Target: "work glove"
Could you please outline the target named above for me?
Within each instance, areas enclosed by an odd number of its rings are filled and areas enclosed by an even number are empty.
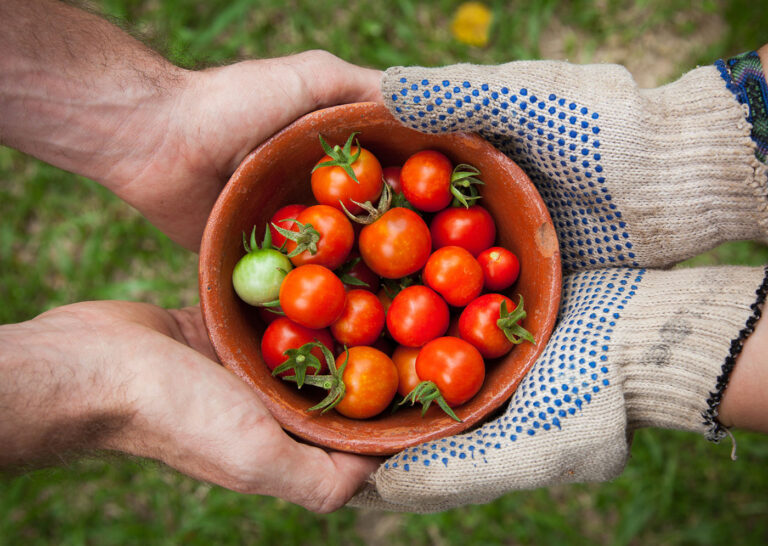
[[[697,431],[717,442],[726,432],[717,420],[717,408],[734,362],[759,317],[768,285],[764,268],[733,267],[663,270],[725,241],[749,239],[766,241],[768,221],[764,146],[755,116],[766,116],[754,88],[765,84],[758,58],[753,54],[691,71],[674,83],[650,90],[639,89],[624,67],[609,65],[578,66],[562,62],[515,62],[498,66],[457,65],[444,68],[391,68],[382,79],[383,94],[391,111],[402,123],[424,132],[470,131],[479,133],[516,161],[533,180],[549,209],[558,234],[565,276],[558,323],[541,357],[520,384],[501,416],[467,433],[407,449],[385,461],[352,505],[415,512],[439,511],[466,504],[487,502],[509,491],[572,482],[604,481],[619,475],[626,464],[633,431],[643,426]]]

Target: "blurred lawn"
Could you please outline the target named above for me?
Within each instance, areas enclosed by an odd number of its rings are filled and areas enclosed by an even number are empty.
[[[196,482],[151,462],[120,459],[81,461],[62,468],[38,471],[15,479],[0,479],[0,544],[439,544],[768,544],[768,437],[737,433],[739,462],[729,461],[730,445],[714,446],[691,434],[643,429],[636,434],[632,458],[624,474],[612,483],[581,485],[510,494],[486,506],[468,507],[432,516],[379,515],[345,509],[328,516],[317,516],[276,499],[244,496]],[[185,67],[198,67],[252,57],[278,56],[313,48],[324,48],[350,61],[380,68],[397,64],[432,65],[463,61],[489,63],[542,56],[625,63],[641,81],[662,83],[698,64],[768,43],[768,12],[755,1],[611,0],[488,1],[495,15],[488,48],[474,48],[457,43],[450,35],[450,21],[459,1],[420,2],[412,0],[337,2],[257,0],[103,0],[91,4]],[[5,148],[0,153],[0,322],[22,321],[56,305],[87,299],[137,299],[172,307],[196,302],[196,257],[175,246],[134,212],[93,182],[65,173]],[[768,249],[752,243],[731,243],[685,264],[768,264]]]

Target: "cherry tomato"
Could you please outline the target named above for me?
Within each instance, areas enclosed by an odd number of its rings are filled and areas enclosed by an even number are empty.
[[[347,346],[372,345],[380,336],[385,323],[385,312],[384,307],[375,294],[363,289],[356,289],[348,291],[343,313],[330,327],[333,337],[340,343]]]
[[[434,290],[422,285],[412,285],[399,292],[392,301],[386,316],[387,327],[390,334],[399,344],[414,347],[419,347],[431,340],[444,334],[449,326],[449,310],[445,301]]]
[[[279,292],[279,298],[280,306],[288,318],[310,328],[318,329],[327,327],[335,321],[343,312],[346,293],[342,282],[332,271],[325,267],[313,264],[308,264],[293,269],[284,279]]]
[[[429,258],[425,266],[423,274],[424,280],[427,285],[436,291],[451,305],[459,307],[465,306],[479,295],[483,287],[483,272],[481,266],[467,250],[457,246],[445,246],[435,251]]]
[[[459,246],[468,250],[475,258],[484,250],[492,246],[496,235],[496,227],[493,219],[486,209],[478,205],[474,205],[468,208],[454,207],[443,210],[434,217],[430,225],[430,230],[434,248],[452,245]]]
[[[360,155],[350,166],[356,177],[357,181],[348,175],[344,168],[340,166],[318,166],[323,163],[336,160],[330,155],[325,155],[317,164],[311,175],[311,185],[314,196],[318,203],[331,206],[342,210],[341,202],[351,214],[355,214],[363,210],[351,201],[362,203],[369,201],[375,202],[381,193],[383,184],[382,168],[377,158],[368,150],[360,147]],[[358,151],[358,146],[351,146],[346,157],[349,161]],[[343,152],[341,147],[337,146],[333,149],[339,152]],[[347,143],[351,143],[352,135]]]
[[[396,207],[384,213],[378,220],[364,227],[360,234],[359,243],[360,253],[367,266],[371,268],[377,275],[390,279],[396,279],[415,273],[424,266],[432,248],[432,242],[427,225],[418,214],[405,208]]]
[[[485,376],[485,367],[483,358],[478,350],[469,343],[461,339],[453,337],[439,337],[429,342],[422,348],[417,357],[415,367],[418,377],[423,381],[431,381],[436,384],[447,404],[452,407],[458,406],[468,401],[480,390]]]
[[[395,350],[392,355],[392,359],[397,369],[399,380],[397,392],[403,397],[407,396],[421,381],[415,370],[415,365],[416,359],[420,351],[419,347],[408,347],[400,345]]]
[[[364,227],[359,236],[359,249],[365,263],[379,276],[387,278],[400,278],[419,271],[425,264],[429,256],[432,244],[429,229],[423,219],[415,212],[400,206],[391,209],[371,224]]]
[[[451,161],[443,154],[434,150],[424,150],[414,154],[407,159],[401,170],[401,180],[403,192],[407,200],[417,209],[428,212],[436,212],[448,206],[452,200],[451,187],[451,179],[453,168]]]
[[[334,348],[334,340],[327,329],[311,329],[292,321],[285,317],[279,317],[267,327],[261,341],[261,349],[263,360],[270,370],[273,370],[289,358],[284,354],[287,349],[296,349],[308,343],[316,341],[326,346],[332,352]],[[328,365],[319,347],[310,351],[322,364],[322,369],[318,372],[314,368],[310,368],[310,373],[324,373],[328,370]],[[295,372],[289,370],[280,373],[279,376],[291,375]]]
[[[316,205],[306,208],[295,219],[307,229],[310,224],[316,233],[306,230],[307,244],[316,245],[315,252],[311,253],[311,247],[290,258],[293,264],[297,266],[308,264],[315,264],[324,266],[330,269],[336,269],[346,260],[354,243],[354,231],[351,223],[347,217],[337,209],[326,205]],[[286,251],[289,255],[297,249],[297,242],[289,239],[286,244]],[[300,239],[299,244],[304,240]]]
[[[492,247],[485,250],[478,255],[477,259],[483,270],[484,282],[485,289],[489,291],[500,291],[505,289],[512,285],[517,280],[520,270],[520,264],[516,255],[507,249],[500,247]]]
[[[233,270],[232,277],[233,288],[239,297],[248,304],[255,306],[259,306],[273,302],[278,296],[280,287],[287,273],[293,266],[289,259],[281,252],[272,248],[269,231],[265,229],[265,238],[260,248],[257,242],[253,228],[250,238],[250,242],[244,240],[246,254],[237,262]]]
[[[295,231],[295,223],[288,221],[282,221],[288,219],[296,219],[298,216],[308,206],[300,204],[290,204],[278,209],[271,217],[269,226],[272,238],[272,243],[274,247],[281,248],[286,240],[285,236],[278,232],[274,226],[278,226],[282,228]]]
[[[388,184],[391,189],[393,193],[402,193],[401,175],[401,167],[394,166],[390,166],[383,169],[383,177],[384,181]]]
[[[501,317],[501,303],[506,302],[507,311],[511,314],[516,308],[515,303],[509,298],[503,295],[495,293],[483,294],[464,308],[459,319],[459,331],[461,338],[475,346],[485,358],[496,358],[504,355],[510,351],[514,346],[497,323]],[[512,330],[519,335],[528,334],[520,326]]]
[[[343,398],[335,407],[338,412],[347,417],[361,419],[372,417],[384,411],[390,404],[393,399],[398,387],[398,375],[396,367],[392,361],[385,353],[368,346],[359,346],[348,349],[349,356],[347,360],[347,351],[340,354],[335,361],[338,369],[346,363],[342,378],[345,385],[345,394]]]

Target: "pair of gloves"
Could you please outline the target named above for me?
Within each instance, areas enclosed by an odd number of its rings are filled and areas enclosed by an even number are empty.
[[[627,460],[633,431],[643,426],[697,431],[717,442],[726,432],[717,420],[719,402],[735,360],[758,318],[767,287],[764,268],[732,267],[668,269],[675,264],[728,240],[767,240],[768,210],[765,145],[759,130],[765,120],[765,82],[758,56],[753,53],[695,69],[675,82],[656,89],[639,89],[626,69],[613,65],[576,66],[558,61],[515,62],[498,66],[457,65],[445,68],[394,68],[386,71],[381,88],[391,113],[406,125],[425,132],[469,131],[479,133],[518,163],[533,180],[548,207],[558,234],[564,271],[563,293],[558,323],[540,359],[523,380],[501,416],[470,432],[407,449],[386,461],[351,505],[412,512],[435,512],[466,504],[488,502],[509,491],[564,483],[609,480],[620,474]]]

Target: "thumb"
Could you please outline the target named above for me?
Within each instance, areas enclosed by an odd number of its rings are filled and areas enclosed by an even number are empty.
[[[313,50],[284,58],[286,68],[292,68],[302,84],[297,90],[298,94],[297,98],[301,104],[295,105],[296,109],[306,111],[345,103],[371,101],[382,102],[380,87],[382,71],[360,67],[345,61],[325,51]]]

